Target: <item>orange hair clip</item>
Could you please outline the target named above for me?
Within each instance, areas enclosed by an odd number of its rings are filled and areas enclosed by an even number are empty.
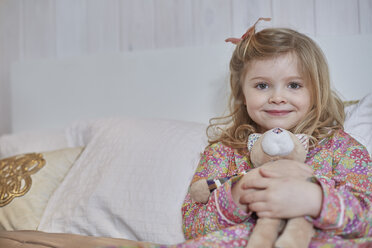
[[[234,44],[237,44],[248,37],[251,37],[255,32],[255,28],[258,22],[262,20],[266,21],[270,21],[272,19],[270,18],[265,18],[261,17],[246,31],[247,32],[243,34],[241,38],[228,38],[224,41],[226,42],[230,42]]]

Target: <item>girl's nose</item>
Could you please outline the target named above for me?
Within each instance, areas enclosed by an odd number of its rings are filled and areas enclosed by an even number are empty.
[[[287,102],[287,100],[285,96],[280,92],[276,92],[278,91],[274,92],[273,93],[270,97],[269,99],[269,103],[278,104],[288,103]]]

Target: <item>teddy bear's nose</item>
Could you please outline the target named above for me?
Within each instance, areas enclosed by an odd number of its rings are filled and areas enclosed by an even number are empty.
[[[279,134],[283,132],[284,130],[280,128],[276,128],[272,129],[272,132],[276,134]]]
[[[275,128],[272,132],[268,132],[263,138],[262,143],[262,148],[264,152],[271,156],[284,156],[290,154],[294,148],[294,144],[288,132],[283,129],[279,128]]]

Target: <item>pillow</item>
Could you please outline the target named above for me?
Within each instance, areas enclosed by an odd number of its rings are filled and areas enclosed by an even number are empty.
[[[45,232],[71,233],[95,236],[103,236],[167,244],[183,242],[181,207],[190,182],[200,159],[200,154],[207,144],[204,124],[167,120],[125,119],[116,118],[90,122],[81,122],[69,127],[66,131],[70,145],[87,144],[84,152],[50,199],[38,229]]]
[[[351,105],[345,108],[346,117],[344,125],[345,131],[349,133],[353,137],[366,147],[370,155],[372,154],[372,131],[371,133],[372,127],[372,92],[364,97],[356,104]]]
[[[55,130],[53,131],[35,131],[23,132],[15,134],[5,134],[0,137],[0,158],[4,158],[20,154],[35,152],[42,152],[49,151],[66,148],[67,146],[67,141],[64,134],[63,130]]]
[[[20,155],[0,160],[0,219],[0,229],[7,230],[36,230],[41,218],[49,198],[58,186],[74,162],[81,152],[83,148],[69,148],[60,150],[42,153],[32,153]],[[17,179],[20,175],[21,179]]]

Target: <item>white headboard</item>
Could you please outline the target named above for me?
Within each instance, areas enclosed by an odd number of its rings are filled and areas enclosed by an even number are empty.
[[[12,66],[11,79],[12,132],[61,128],[76,120],[116,116],[145,117],[152,117],[185,120],[207,123],[210,118],[223,113],[227,100],[226,92],[228,88],[228,63],[234,47],[229,44],[221,44],[220,46],[141,51],[116,54],[101,54],[69,58],[35,60],[16,63]],[[344,100],[352,100],[361,98],[372,90],[372,80],[370,76],[372,69],[372,35],[364,36],[343,37],[339,36],[316,38],[326,55],[330,66],[332,81]]]

